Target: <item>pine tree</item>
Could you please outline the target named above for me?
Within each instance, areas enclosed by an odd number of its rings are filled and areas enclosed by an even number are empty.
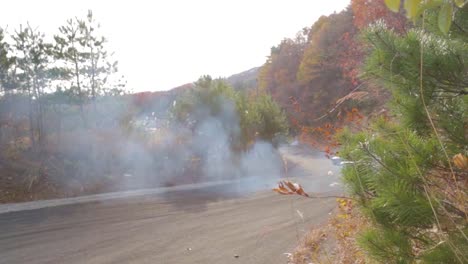
[[[222,79],[213,79],[209,76],[203,76],[195,83],[195,87],[187,92],[175,105],[172,110],[173,117],[193,130],[205,121],[214,118],[220,121],[219,127],[229,132],[229,137],[231,141],[231,147],[236,150],[246,150],[256,139],[272,142],[283,135],[287,134],[287,123],[285,114],[277,103],[267,94],[262,94],[254,96],[249,96],[242,91],[236,91]]]
[[[111,60],[111,54],[107,51],[106,46],[107,40],[99,32],[100,26],[95,20],[91,11],[89,11],[85,19],[76,18],[67,20],[66,25],[59,27],[59,34],[54,36],[56,44],[55,51],[56,59],[62,64],[57,69],[58,75],[69,84],[70,95],[75,95],[75,101],[79,104],[81,116],[85,126],[89,126],[84,109],[84,105],[91,101],[94,106],[94,111],[97,112],[95,101],[98,95],[118,95],[122,94],[124,86],[122,80],[111,81],[112,77],[117,71],[118,62]]]
[[[391,102],[392,116],[376,119],[367,131],[355,134],[346,131],[339,137],[344,146],[340,154],[356,163],[343,169],[343,176],[349,191],[358,201],[363,211],[374,225],[359,238],[359,242],[369,257],[382,263],[468,263],[468,223],[466,202],[468,198],[466,191],[468,173],[465,168],[453,166],[448,158],[458,154],[466,157],[468,153],[468,33],[468,4],[454,12],[453,28],[446,34],[440,30],[438,10],[426,10],[425,21],[416,21],[416,28],[401,35],[387,28],[384,23],[377,23],[368,28],[364,36],[371,49],[365,68],[365,77],[370,81],[384,86],[392,92],[393,98]]]
[[[5,40],[5,34],[4,30],[0,27],[0,94],[4,93],[14,87],[10,72],[13,65],[14,65],[15,59],[11,54],[11,48],[9,44]]]
[[[87,52],[83,51],[84,42],[80,25],[81,21],[77,19],[68,19],[65,26],[61,26],[59,29],[60,34],[55,36],[54,37],[56,44],[56,51],[55,53],[56,59],[63,62],[60,72],[63,79],[70,81],[70,91],[76,95],[83,121],[86,123],[83,110],[83,105],[87,96],[87,92],[83,86],[83,65],[87,60],[89,56]]]
[[[51,62],[52,45],[44,41],[44,34],[35,29],[28,24],[26,27],[20,26],[20,28],[12,37],[14,41],[13,47],[15,54],[15,65],[17,69],[14,76],[16,88],[27,95],[29,103],[30,136],[34,147],[36,147],[36,133],[39,145],[42,146],[44,138],[44,117],[45,107],[43,101],[43,97],[47,91],[46,90],[49,86],[51,80],[48,73]]]
[[[92,11],[89,9],[86,20],[80,20],[79,25],[83,35],[82,40],[83,40],[82,44],[89,57],[88,62],[84,66],[84,70],[85,76],[88,81],[88,84],[92,99],[95,100],[97,95],[103,95],[115,92],[116,86],[110,83],[109,77],[118,71],[118,61],[112,61],[109,53],[106,48],[107,40],[104,36],[100,35],[100,24],[94,19]]]

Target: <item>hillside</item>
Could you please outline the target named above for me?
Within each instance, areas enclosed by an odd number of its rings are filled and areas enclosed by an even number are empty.
[[[167,111],[177,98],[188,91],[194,88],[194,83],[189,83],[176,87],[166,91],[144,92],[135,93],[128,95],[136,106],[143,112],[151,111],[160,114],[168,113]],[[233,87],[236,91],[245,91],[257,89],[258,86],[257,81],[260,67],[255,67],[250,69],[230,76],[225,79],[226,83]]]
[[[258,76],[260,68],[261,67],[255,67],[248,70],[244,71],[240,73],[234,74],[227,78],[226,79],[227,83],[234,87],[236,90],[240,90],[255,89],[258,87]]]

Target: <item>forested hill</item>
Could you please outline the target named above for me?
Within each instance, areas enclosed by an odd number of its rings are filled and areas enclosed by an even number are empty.
[[[258,87],[258,76],[260,68],[261,67],[255,67],[248,70],[235,74],[232,75],[226,79],[227,83],[231,85],[234,89],[239,90],[243,90],[254,89]]]
[[[317,126],[329,122],[334,123],[339,122],[339,117],[356,108],[356,103],[346,99],[337,110],[322,119],[321,117],[336,106],[338,100],[354,91],[360,92],[359,96],[348,97],[365,101],[360,110],[367,114],[377,109],[385,99],[378,87],[369,85],[360,76],[360,70],[366,54],[366,48],[359,39],[362,29],[377,21],[381,21],[398,32],[404,31],[407,25],[407,20],[403,14],[390,12],[385,6],[384,1],[353,0],[347,9],[327,16],[323,16],[310,26],[304,28],[298,32],[295,38],[285,38],[277,45],[272,47],[270,55],[265,63],[260,69],[258,81],[259,89],[269,93],[287,112],[291,123],[299,129],[305,126]]]
[[[189,83],[176,87],[166,91],[145,92],[141,92],[128,95],[132,100],[135,105],[145,109],[150,109],[159,113],[165,112],[163,110],[168,110],[169,108],[178,97],[194,88],[194,83]],[[231,86],[236,90],[246,92],[257,89],[258,86],[257,81],[260,67],[255,67],[250,69],[230,76],[225,79],[226,83]]]
[[[143,92],[135,93],[127,95],[131,100],[134,106],[138,108],[140,112],[154,112],[163,115],[167,114],[174,101],[184,93],[188,91],[194,87],[194,83],[189,83],[171,89],[167,91]]]

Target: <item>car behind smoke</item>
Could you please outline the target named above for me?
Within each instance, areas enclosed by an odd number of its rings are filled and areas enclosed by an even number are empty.
[[[333,156],[331,159],[332,163],[336,166],[340,166],[348,164],[352,164],[355,162],[351,161],[346,161],[342,159],[343,158],[337,156]]]

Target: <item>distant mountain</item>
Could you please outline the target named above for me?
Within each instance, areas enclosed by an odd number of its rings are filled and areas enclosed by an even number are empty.
[[[233,87],[237,90],[255,89],[257,86],[257,80],[260,67],[256,67],[237,74],[232,75],[225,80]]]
[[[149,113],[154,112],[157,116],[162,118],[168,115],[168,111],[180,95],[194,87],[194,83],[189,83],[171,89],[167,91],[143,92],[135,93],[127,96],[132,100],[133,105],[137,107],[141,113]]]
[[[178,97],[187,91],[194,88],[194,83],[188,83],[183,85],[176,87],[166,91],[145,92],[141,92],[128,95],[131,99],[134,105],[138,107],[143,113],[150,112],[155,112],[164,115]],[[244,90],[255,89],[257,86],[257,79],[260,67],[256,67],[246,71],[232,75],[226,78],[227,83],[237,90]]]

